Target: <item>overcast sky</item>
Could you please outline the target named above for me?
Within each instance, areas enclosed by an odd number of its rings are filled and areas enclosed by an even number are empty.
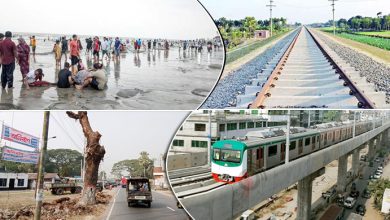
[[[203,37],[215,37],[217,30],[211,18],[199,3],[195,0],[113,0],[109,1],[105,0],[68,0],[64,1],[56,0],[13,0],[11,1],[2,1],[1,6],[2,10],[0,14],[0,31],[30,32],[39,33],[77,34],[107,36],[154,38],[185,39],[193,39]]]
[[[157,159],[156,164],[158,166],[160,154],[165,153],[173,135],[186,117],[189,112],[181,111],[133,111],[129,112],[119,111],[111,112],[95,111],[97,112],[89,111],[88,114],[92,128],[98,131],[102,134],[101,143],[106,149],[103,165],[103,169],[109,174],[113,164],[121,160],[138,158],[140,151],[147,151],[151,157]],[[48,149],[65,148],[73,149],[82,152],[84,145],[84,138],[80,124],[67,116],[65,112],[59,111],[51,112],[49,131],[49,137],[56,136],[57,138],[48,140]],[[39,111],[20,111],[14,112],[4,111],[0,111],[0,120],[6,124],[24,132],[37,136],[41,139],[43,119],[43,112]],[[7,145],[16,148],[26,150],[32,150],[32,148],[13,143],[7,141]]]
[[[275,0],[273,4],[277,6],[273,10],[273,17],[285,17],[289,23],[299,22],[305,24],[317,22],[325,22],[332,19],[332,9],[328,0]],[[269,19],[269,8],[265,6],[269,4],[269,0],[247,0],[243,1],[233,0],[199,0],[216,20],[221,17],[225,17],[231,19],[241,19],[247,16],[253,16],[259,19]],[[335,15],[336,19],[343,18],[349,18],[356,15],[368,16],[375,17],[378,11],[384,14],[390,14],[390,0],[337,0],[335,8]]]

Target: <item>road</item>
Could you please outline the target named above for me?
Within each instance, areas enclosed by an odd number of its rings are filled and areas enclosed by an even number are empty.
[[[378,216],[378,212],[375,210],[373,210],[372,203],[372,199],[368,199],[364,198],[361,197],[362,194],[364,189],[367,188],[369,181],[369,176],[372,175],[380,164],[383,163],[383,159],[381,157],[380,162],[373,162],[373,167],[369,167],[368,163],[367,165],[363,167],[363,179],[359,179],[355,180],[356,186],[360,193],[355,206],[351,209],[345,209],[345,218],[347,218],[350,214],[351,213],[355,212],[356,207],[360,204],[364,204],[367,210],[366,214],[363,219],[371,219],[372,215]],[[386,177],[385,176],[385,172],[382,174],[384,174],[382,178],[388,178]],[[388,165],[386,168],[388,169]],[[381,219],[384,217],[380,218]]]
[[[189,219],[186,213],[183,209],[178,209],[176,203],[176,199],[173,194],[169,194],[168,192],[152,191],[153,201],[150,209],[142,205],[128,207],[126,196],[126,192],[124,188],[120,188],[113,201],[113,205],[110,207],[110,211],[106,219],[107,220],[126,220],[130,219],[134,220],[143,219],[174,220],[182,220]]]

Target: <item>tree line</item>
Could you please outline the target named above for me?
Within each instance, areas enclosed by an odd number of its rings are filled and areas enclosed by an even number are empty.
[[[363,17],[359,15],[349,18],[348,20],[343,18],[342,18],[337,21],[337,25],[340,29],[345,30],[352,30],[357,31],[362,30],[377,31],[386,30],[390,30],[390,15],[386,15],[381,17]],[[332,21],[329,21],[328,24],[332,24]]]
[[[68,149],[51,149],[47,151],[46,163],[44,165],[44,169],[46,173],[58,173],[59,176],[64,177],[72,177],[81,175],[81,162],[83,158],[83,154],[76,150]],[[17,162],[6,161],[0,160],[0,167],[8,172],[19,173],[36,173],[38,169],[37,165],[33,164],[15,163]]]
[[[111,173],[114,177],[119,179],[127,173],[134,177],[146,177],[150,179],[154,178],[153,177],[153,167],[154,169],[153,163],[154,165],[153,160],[149,158],[149,154],[145,151],[142,151],[139,157],[135,159],[128,159],[120,161],[114,164],[112,168]]]
[[[270,23],[270,19],[262,20],[257,20],[253,17],[248,16],[243,19],[235,20],[227,19],[224,17],[215,20],[215,23],[219,29],[223,38],[224,38],[226,44],[228,44],[230,48],[242,43],[245,39],[254,37],[254,30],[269,30]],[[280,18],[273,18],[273,31],[277,32],[285,30],[287,27],[287,19],[282,17]]]

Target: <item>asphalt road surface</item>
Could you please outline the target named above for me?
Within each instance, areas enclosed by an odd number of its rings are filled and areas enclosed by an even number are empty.
[[[363,179],[359,179],[355,180],[356,186],[360,193],[356,203],[352,209],[350,209],[346,208],[345,211],[344,215],[345,219],[349,217],[348,216],[352,213],[357,211],[356,210],[357,205],[361,204],[365,205],[366,209],[371,208],[369,207],[373,205],[367,200],[369,199],[363,198],[361,197],[364,189],[367,188],[369,181],[369,176],[373,174],[379,165],[383,163],[383,159],[381,157],[380,162],[373,162],[373,167],[369,167],[368,162],[367,164],[363,169]]]
[[[147,219],[170,220],[184,220],[189,219],[184,209],[178,209],[176,203],[176,199],[173,194],[170,194],[166,192],[152,191],[153,201],[150,209],[145,205],[135,205],[131,207],[128,207],[126,196],[126,192],[124,188],[120,188],[114,199],[114,202],[108,215],[106,220],[126,220],[130,219],[135,220],[141,219],[143,220]]]

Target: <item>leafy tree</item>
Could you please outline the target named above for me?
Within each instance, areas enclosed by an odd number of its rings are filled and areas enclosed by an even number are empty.
[[[65,177],[76,176],[80,176],[81,168],[81,162],[83,158],[83,155],[79,152],[75,150],[69,149],[51,149],[47,151],[47,161],[45,165],[45,172],[56,173],[60,176]]]
[[[149,157],[149,155],[146,151],[142,151],[140,154],[140,157],[138,159],[140,165],[143,169],[143,176],[150,178],[154,177],[153,176],[153,159],[152,161]]]
[[[145,176],[149,178],[153,178],[153,162],[154,161],[149,158],[149,154],[144,151],[140,153],[140,157],[136,159],[129,159],[120,161],[114,164],[111,171],[111,174],[117,178],[119,178],[124,175],[125,172],[129,173],[132,176]]]
[[[374,206],[375,208],[380,210],[383,198],[383,195],[386,188],[390,188],[390,180],[386,179],[379,179],[377,180],[369,183],[368,189],[372,192],[371,193],[374,198]]]
[[[254,32],[254,30],[255,30],[257,26],[257,22],[255,18],[253,17],[246,17],[244,20],[244,25],[245,29],[247,32],[249,36],[253,36]]]
[[[107,178],[106,172],[104,171],[100,171],[98,178],[100,180],[106,180]]]

